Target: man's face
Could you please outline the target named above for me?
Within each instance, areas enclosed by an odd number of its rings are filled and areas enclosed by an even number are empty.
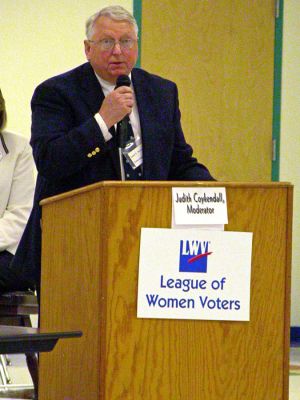
[[[133,25],[132,25],[126,21],[116,21],[104,16],[99,17],[94,24],[93,34],[89,41],[85,40],[85,53],[87,58],[94,70],[100,77],[109,82],[114,83],[116,82],[118,76],[124,74],[128,75],[131,71],[137,61],[138,53],[137,37]],[[110,39],[118,41],[112,49],[107,50],[103,49],[100,43],[98,43],[104,39]],[[119,43],[119,40],[132,39],[134,43],[132,48],[122,48]]]

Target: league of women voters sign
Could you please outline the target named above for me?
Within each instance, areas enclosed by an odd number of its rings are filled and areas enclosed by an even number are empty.
[[[142,228],[141,234],[138,289],[138,304],[137,317],[144,318],[186,319],[245,321],[250,321],[250,289],[251,269],[252,233],[242,232],[207,231],[195,229],[168,229]]]

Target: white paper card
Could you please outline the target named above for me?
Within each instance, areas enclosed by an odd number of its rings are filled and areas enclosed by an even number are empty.
[[[224,231],[224,224],[196,224],[190,225],[176,224],[175,222],[174,211],[174,207],[172,207],[172,215],[171,228],[176,229],[194,229],[209,230],[213,230]]]
[[[176,227],[180,225],[220,225],[227,224],[228,220],[227,209],[226,192],[225,188],[213,187],[205,188],[193,187],[187,188],[183,187],[177,188],[175,186],[172,190],[172,215],[175,215],[172,219],[172,227]]]
[[[129,142],[123,150],[122,148],[122,153],[125,157],[133,169],[135,169],[141,165],[143,160],[142,155],[142,146],[140,137],[138,137],[138,138]]]
[[[205,231],[192,229],[184,230],[142,228],[141,235],[138,290],[138,304],[137,317],[143,318],[190,319],[244,321],[248,321],[250,317],[250,292],[252,233],[240,232]]]

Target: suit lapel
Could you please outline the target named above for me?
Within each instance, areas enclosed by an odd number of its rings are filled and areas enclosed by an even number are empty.
[[[78,77],[81,89],[82,98],[87,105],[88,105],[94,115],[98,111],[104,99],[104,95],[100,84],[98,81],[90,64],[86,62],[78,72]]]
[[[90,64],[86,62],[79,71],[78,79],[79,79],[81,89],[81,93],[83,101],[88,105],[93,115],[94,115],[98,112],[103,101],[105,97],[100,84]],[[109,153],[112,159],[117,176],[120,178],[121,176],[119,157],[117,145],[116,140],[116,136],[114,127],[108,129],[114,138],[110,139],[114,142]]]

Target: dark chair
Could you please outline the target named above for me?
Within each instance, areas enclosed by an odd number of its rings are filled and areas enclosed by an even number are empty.
[[[0,324],[5,325],[27,327],[32,327],[30,315],[38,314],[39,310],[37,298],[33,291],[17,292],[10,292],[0,295]],[[36,353],[25,353],[27,365],[33,382],[35,392],[37,393],[38,383],[38,357]],[[10,378],[6,366],[7,362],[5,356],[0,357],[0,371],[1,377],[5,386],[9,388]]]

